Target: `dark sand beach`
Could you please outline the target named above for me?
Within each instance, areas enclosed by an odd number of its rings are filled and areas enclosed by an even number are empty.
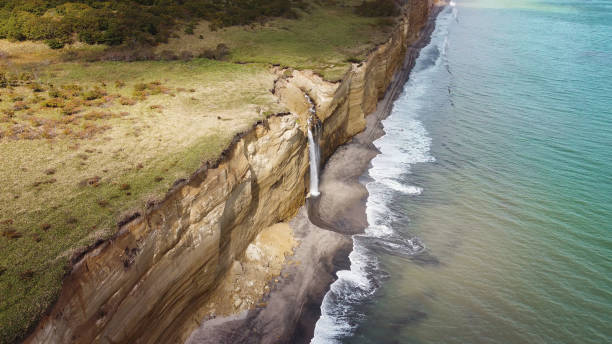
[[[320,315],[320,305],[331,284],[336,279],[335,272],[349,267],[348,256],[352,249],[351,235],[362,233],[367,226],[365,202],[369,193],[359,179],[366,173],[371,161],[378,153],[373,141],[385,134],[381,121],[389,115],[394,101],[402,91],[421,49],[426,46],[434,29],[436,17],[443,7],[435,7],[418,40],[408,48],[403,67],[396,74],[383,99],[379,101],[376,111],[367,116],[367,128],[346,144],[338,148],[328,160],[322,171],[319,197],[309,198],[296,217],[289,222],[299,244],[289,262],[284,268],[277,282],[271,284],[271,292],[263,298],[266,306],[228,317],[220,317],[206,321],[189,337],[188,344],[257,343],[308,343],[312,339],[315,324]]]

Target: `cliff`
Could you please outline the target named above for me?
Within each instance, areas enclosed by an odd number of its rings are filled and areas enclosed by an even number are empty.
[[[424,0],[412,0],[389,40],[372,51],[366,61],[352,66],[340,83],[330,83],[309,71],[279,70],[274,92],[291,113],[272,115],[237,137],[216,162],[207,164],[186,180],[177,182],[164,200],[121,224],[120,230],[113,239],[98,244],[75,261],[71,272],[66,278],[59,300],[26,341],[30,343],[154,343],[183,342],[195,327],[191,320],[213,298],[215,288],[220,285],[262,231],[293,217],[304,202],[307,193],[309,160],[306,121],[309,106],[304,95],[308,94],[313,100],[318,118],[322,121],[321,147],[323,160],[329,157],[335,149],[366,128],[366,115],[375,110],[378,100],[383,97],[397,70],[402,66],[408,45],[412,43],[427,20],[432,4]],[[253,307],[252,301],[241,307]]]

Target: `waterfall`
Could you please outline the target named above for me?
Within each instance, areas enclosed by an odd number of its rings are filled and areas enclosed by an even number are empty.
[[[306,94],[305,96],[308,102],[311,106],[309,110],[309,117],[307,122],[309,147],[310,167],[310,196],[315,197],[321,195],[318,188],[319,184],[320,152],[319,140],[321,127],[320,122],[317,118],[315,107],[310,97]]]
[[[309,120],[308,136],[309,144],[310,166],[310,196],[316,197],[320,195],[320,193],[318,190],[319,155],[319,147],[314,135],[313,130],[310,126],[310,122]]]

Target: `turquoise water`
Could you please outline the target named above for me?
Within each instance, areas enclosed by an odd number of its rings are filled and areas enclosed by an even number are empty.
[[[430,45],[423,50],[408,84],[390,116],[384,123],[387,134],[375,143],[382,153],[374,160],[367,179],[369,228],[364,235],[354,237],[351,271],[342,271],[325,300],[312,343],[612,343],[612,1],[463,0],[441,13]]]

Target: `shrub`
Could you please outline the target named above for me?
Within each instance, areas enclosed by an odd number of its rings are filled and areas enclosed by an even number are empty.
[[[25,82],[33,80],[35,78],[33,74],[30,72],[21,72],[18,77],[19,81]]]
[[[62,108],[62,114],[66,116],[70,116],[78,113],[82,111],[83,109],[81,106],[81,102],[78,100],[73,100],[69,102]]]
[[[70,116],[66,116],[61,119],[60,122],[65,125],[70,124],[78,124],[77,121],[78,120],[77,116],[69,115]]]
[[[184,33],[189,35],[193,35],[194,34],[195,24],[194,22],[191,22],[187,24],[184,30]]]
[[[6,72],[0,72],[0,88],[5,88],[9,86],[9,79]]]
[[[99,126],[94,124],[90,122],[85,122],[82,127],[82,130],[79,132],[75,132],[73,136],[79,139],[87,139],[91,138],[97,134],[105,131],[110,129],[111,127],[107,125]]]
[[[57,137],[57,132],[56,134],[55,128],[51,127],[44,127],[42,132],[41,135],[43,138],[47,139],[51,139]],[[53,178],[44,183],[52,183],[56,181],[56,180],[57,179]]]
[[[224,60],[230,53],[229,47],[226,45],[222,43],[221,43],[217,45],[216,50],[216,59],[219,60]]]
[[[77,84],[69,84],[65,85],[62,85],[61,87],[65,92],[71,96],[75,97],[79,96],[83,89],[82,87]]]
[[[7,38],[13,40],[44,40],[51,48],[58,49],[71,42],[75,33],[79,41],[89,44],[104,44],[112,46],[136,42],[140,44],[154,45],[158,43],[167,41],[177,20],[188,23],[184,28],[185,34],[194,34],[197,20],[204,19],[210,21],[213,30],[221,27],[261,22],[270,17],[278,17],[293,18],[298,17],[292,7],[306,9],[307,3],[302,0],[192,0],[188,1],[166,0],[112,0],[103,2],[91,0],[56,0],[52,1],[32,0],[0,0],[0,38]],[[45,14],[51,9],[58,15],[50,16]]]
[[[46,100],[43,104],[45,107],[50,108],[58,108],[63,107],[65,106],[64,101],[60,98],[53,98]]]
[[[29,84],[28,86],[32,91],[37,93],[44,92],[44,90],[43,86],[36,82]]]
[[[187,51],[181,51],[180,55],[180,59],[184,61],[188,61],[192,59],[193,59],[193,54],[191,52]]]
[[[49,96],[53,98],[58,98],[63,96],[62,92],[56,89],[50,89],[49,92]]]
[[[134,85],[133,96],[137,99],[142,100],[146,99],[146,97],[150,95],[154,95],[162,93],[169,94],[170,90],[162,85],[160,81],[154,81],[147,84],[143,83],[139,83]],[[132,105],[130,104],[123,104],[126,105]]]
[[[214,50],[208,49],[205,50],[200,53],[199,57],[204,58],[215,60],[225,60],[226,58],[230,53],[228,46],[220,42]]]
[[[97,86],[93,88],[95,89],[89,90],[83,93],[83,98],[87,100],[95,100],[103,97],[107,95],[106,91],[101,88]]]
[[[55,50],[60,49],[62,49],[65,45],[65,43],[57,39],[49,39],[44,42],[50,47],[50,48]]]
[[[160,53],[160,58],[163,60],[169,60],[167,61],[177,60],[178,58],[178,56],[173,52],[169,50],[165,50]]]
[[[96,121],[94,120],[106,119],[112,117],[112,114],[108,112],[98,111],[93,111],[84,115],[83,117],[85,120]]]

